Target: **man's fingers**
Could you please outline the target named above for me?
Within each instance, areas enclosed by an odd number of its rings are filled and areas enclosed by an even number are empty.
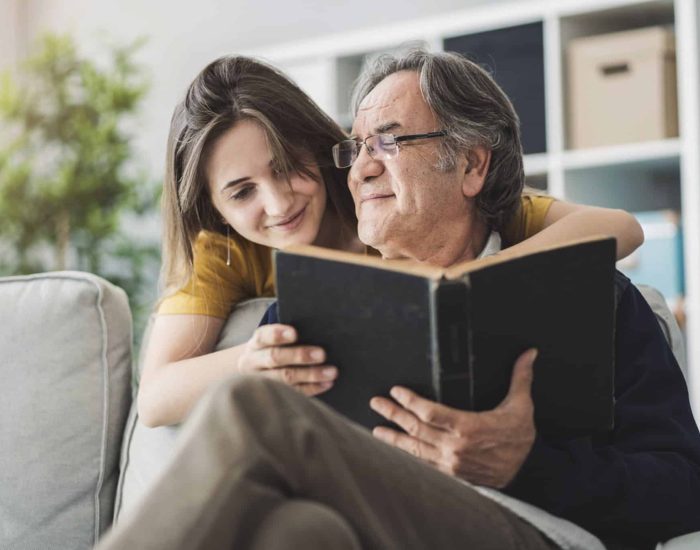
[[[519,356],[514,366],[511,378],[510,389],[503,403],[509,402],[515,399],[526,397],[531,400],[531,389],[533,378],[533,366],[539,351],[533,348],[528,350]]]
[[[401,427],[407,434],[432,445],[439,442],[443,433],[423,422],[414,414],[388,399],[380,397],[376,397],[370,400],[370,407],[376,412]]]
[[[375,427],[372,433],[378,439],[388,444],[398,448],[420,459],[433,464],[437,462],[440,456],[439,450],[434,446],[417,438],[386,427]]]
[[[410,411],[423,422],[432,426],[445,430],[449,430],[454,427],[456,418],[455,414],[457,411],[441,404],[424,398],[412,391],[404,387],[398,386],[394,386],[390,392],[391,396],[406,409]]]
[[[278,346],[290,344],[296,342],[297,336],[296,330],[291,326],[279,324],[262,325],[256,329],[252,338],[255,348],[259,349],[271,346]]]

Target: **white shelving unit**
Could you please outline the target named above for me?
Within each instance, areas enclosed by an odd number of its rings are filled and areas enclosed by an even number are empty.
[[[350,122],[348,111],[349,91],[367,55],[417,42],[435,51],[443,49],[443,39],[541,22],[543,41],[546,151],[524,157],[528,184],[548,190],[552,195],[570,200],[637,211],[671,208],[681,212],[684,240],[685,305],[688,381],[696,418],[700,418],[700,65],[698,30],[700,25],[698,0],[567,0],[533,1],[501,2],[414,21],[396,23],[388,27],[375,27],[247,52],[270,61],[290,74],[328,113],[346,127]],[[567,150],[567,120],[566,49],[570,40],[578,37],[661,24],[675,26],[679,124],[679,138],[582,150]]]

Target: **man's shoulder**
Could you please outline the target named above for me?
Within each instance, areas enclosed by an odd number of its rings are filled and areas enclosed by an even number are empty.
[[[631,285],[631,280],[619,271],[616,269],[614,278],[615,298],[616,306],[620,305],[622,301],[622,297]]]
[[[650,327],[654,333],[658,328],[658,334],[663,340],[664,337],[658,324],[655,313],[640,291],[630,279],[618,271],[616,271],[614,279],[614,287],[616,306],[616,323],[617,331],[624,331],[627,329],[637,330],[640,326],[646,326],[647,332]]]

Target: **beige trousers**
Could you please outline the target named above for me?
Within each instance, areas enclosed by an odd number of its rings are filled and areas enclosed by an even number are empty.
[[[281,384],[257,377],[245,377],[229,380],[203,399],[185,425],[174,459],[150,492],[98,545],[99,550],[128,549],[208,550],[215,549],[467,549],[550,549],[555,547],[532,526],[459,481],[376,439],[367,431],[352,424],[320,402],[304,396]]]

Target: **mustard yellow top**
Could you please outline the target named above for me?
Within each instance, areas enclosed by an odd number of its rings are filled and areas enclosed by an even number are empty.
[[[194,243],[194,275],[184,287],[161,302],[157,314],[200,314],[226,319],[235,305],[244,300],[257,297],[269,297],[275,295],[271,248],[251,242],[233,233],[227,241],[227,237],[214,232],[202,231]],[[546,214],[554,198],[532,195],[523,195],[519,212],[500,232],[505,244],[514,244],[526,239],[542,230]],[[227,265],[227,245],[230,253],[230,265]]]

